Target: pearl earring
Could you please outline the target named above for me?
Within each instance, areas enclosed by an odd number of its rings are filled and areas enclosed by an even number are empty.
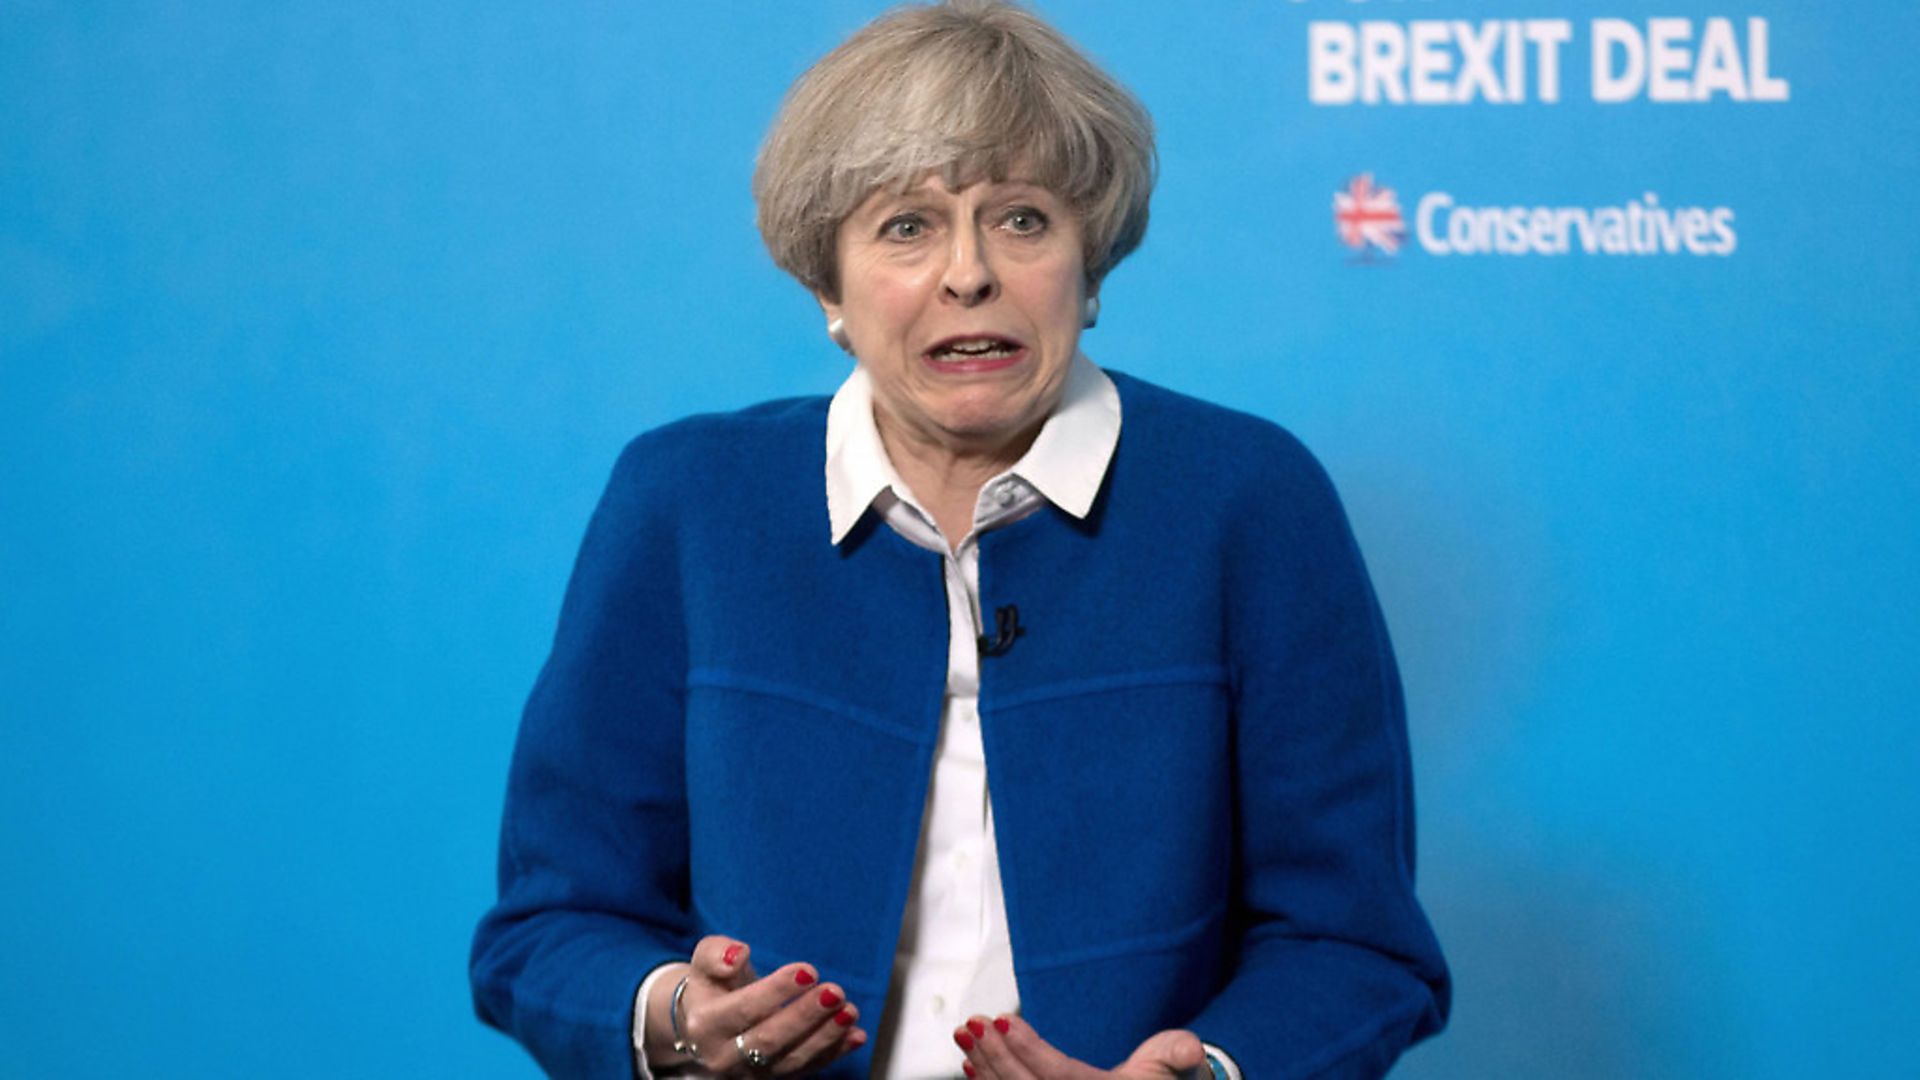
[[[851,352],[851,343],[844,326],[844,320],[838,316],[828,320],[827,327],[827,333],[830,339],[839,347],[845,351]]]
[[[1100,302],[1097,295],[1088,295],[1083,302],[1083,327],[1089,329],[1094,328],[1097,323],[1100,311]]]

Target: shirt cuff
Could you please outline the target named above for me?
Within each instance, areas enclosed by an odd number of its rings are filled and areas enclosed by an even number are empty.
[[[636,992],[631,1024],[631,1040],[633,1048],[635,1074],[639,1080],[654,1080],[654,1075],[649,1067],[645,1047],[646,1020],[651,993],[669,969],[686,961],[671,961],[657,966],[644,978]],[[1237,1074],[1232,1080],[1238,1080]]]
[[[1202,1045],[1215,1080],[1243,1080],[1243,1074],[1235,1062],[1225,1051],[1214,1045],[1203,1041]]]

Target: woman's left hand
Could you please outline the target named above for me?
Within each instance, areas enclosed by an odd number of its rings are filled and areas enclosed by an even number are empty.
[[[1206,1057],[1199,1038],[1193,1032],[1177,1029],[1162,1031],[1146,1039],[1124,1063],[1110,1070],[1098,1068],[1064,1054],[1045,1041],[1030,1025],[1016,1015],[991,1019],[977,1015],[955,1031],[955,1041],[966,1054],[965,1074],[974,1080],[1090,1080],[1109,1077],[1125,1080],[1176,1080],[1203,1066]]]

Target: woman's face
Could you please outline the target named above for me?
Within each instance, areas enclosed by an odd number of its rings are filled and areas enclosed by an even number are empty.
[[[1061,200],[1039,185],[1019,180],[983,181],[951,191],[937,175],[904,192],[878,190],[842,222],[838,231],[839,302],[821,301],[829,318],[841,317],[854,354],[871,375],[882,436],[960,453],[1019,453],[1058,402],[1080,333],[1085,282],[1078,221]]]

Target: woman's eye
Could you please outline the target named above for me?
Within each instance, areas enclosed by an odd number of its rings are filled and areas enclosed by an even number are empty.
[[[912,215],[901,215],[890,219],[884,223],[881,230],[883,237],[893,240],[912,240],[921,237],[925,231],[925,223],[919,217]]]
[[[1008,211],[1004,219],[1004,225],[1011,232],[1017,235],[1033,235],[1044,231],[1048,223],[1046,215],[1039,210],[1029,207],[1018,207]]]

